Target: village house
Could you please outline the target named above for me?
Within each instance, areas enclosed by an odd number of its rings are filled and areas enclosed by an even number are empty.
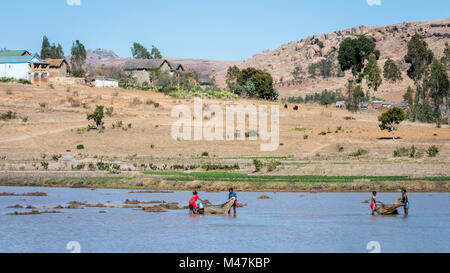
[[[0,56],[30,56],[31,54],[26,50],[0,50]]]
[[[212,81],[210,77],[207,75],[199,75],[199,79],[198,83],[201,89],[206,90],[206,89],[210,89],[212,85]]]
[[[382,107],[383,107],[383,102],[385,102],[380,100],[376,100],[371,102],[367,105],[367,109],[378,109]]]
[[[124,70],[129,72],[131,77],[137,85],[149,84],[151,83],[150,76],[148,72],[159,69],[162,72],[169,72],[172,76],[172,67],[168,61],[164,59],[132,59],[127,61],[124,65]]]
[[[68,64],[64,58],[60,58],[62,59],[45,59],[44,61],[50,64],[49,71],[50,76],[53,77],[66,77],[68,70]]]
[[[0,56],[0,77],[19,79],[29,80],[33,83],[47,83],[49,75],[48,72],[50,64],[42,60],[36,55],[21,55],[17,56]]]

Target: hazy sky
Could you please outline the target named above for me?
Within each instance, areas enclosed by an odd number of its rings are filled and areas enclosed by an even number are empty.
[[[131,56],[130,48],[133,41],[138,41],[148,48],[155,44],[165,56],[174,57],[239,60],[248,58],[266,49],[274,49],[287,42],[300,39],[315,34],[351,27],[357,25],[377,25],[412,21],[444,18],[450,16],[450,0],[280,0],[131,0],[3,0],[1,13],[0,48],[15,49],[26,49],[32,52],[39,52],[43,35],[47,35],[51,42],[62,43],[65,53],[69,55],[73,40],[79,39],[88,49],[103,48],[113,50],[119,55],[125,57]]]

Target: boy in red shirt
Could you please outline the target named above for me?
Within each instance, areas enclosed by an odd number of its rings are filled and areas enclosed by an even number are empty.
[[[199,198],[198,194],[196,190],[194,190],[192,195],[189,201],[189,212],[190,214],[195,213],[193,214],[198,214],[198,211],[197,200],[199,200],[203,202],[203,200]]]

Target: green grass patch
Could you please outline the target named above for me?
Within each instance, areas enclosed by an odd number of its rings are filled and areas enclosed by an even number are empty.
[[[213,182],[217,181],[228,182],[276,182],[299,183],[299,182],[306,183],[347,183],[362,179],[369,180],[372,182],[389,181],[450,181],[450,177],[433,177],[411,178],[407,176],[333,176],[311,175],[253,175],[230,172],[193,172],[189,173],[179,172],[154,172],[151,171],[143,173],[150,175],[164,175],[169,177],[164,178],[169,181],[208,181]]]
[[[102,181],[119,180],[130,180],[133,178],[129,177],[66,177],[63,179],[69,180],[73,180],[88,181],[86,180],[93,181]]]

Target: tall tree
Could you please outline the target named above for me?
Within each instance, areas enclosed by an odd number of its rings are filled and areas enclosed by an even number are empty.
[[[427,44],[420,35],[416,33],[411,39],[408,44],[407,54],[403,57],[406,63],[410,64],[410,68],[406,71],[409,78],[415,81],[417,87],[419,85],[419,81],[423,79],[424,76],[429,65],[432,63],[434,55],[432,51],[429,49]]]
[[[369,88],[373,88],[374,91],[377,91],[382,82],[381,71],[377,63],[377,61],[376,57],[374,53],[371,53],[368,58],[368,62],[365,68],[364,69],[364,76],[366,79]],[[367,98],[368,97],[370,97],[368,92]]]
[[[450,72],[450,45],[446,42],[445,44],[444,55],[441,59],[442,64],[446,66],[448,72],[449,70]]]
[[[83,67],[84,66],[87,55],[85,48],[85,46],[78,40],[76,40],[73,44],[71,51],[72,56],[71,57],[71,72],[74,76],[79,77],[80,77],[84,76],[84,72]]]
[[[408,102],[409,105],[412,106],[414,102],[413,99],[413,93],[414,93],[413,89],[409,86],[408,86],[407,90],[403,96],[403,99]]]
[[[241,70],[235,65],[228,68],[226,76],[226,81],[227,87],[230,92],[235,92],[238,85],[238,80],[240,76]]]
[[[161,53],[158,48],[157,48],[154,46],[152,46],[151,54],[151,58],[156,59],[161,59],[162,57]]]
[[[440,62],[436,59],[434,59],[430,71],[430,75],[427,81],[425,88],[429,89],[429,96],[433,103],[435,109],[436,121],[439,127],[441,116],[439,107],[445,103],[443,102],[447,102],[448,107],[449,87],[449,79],[446,67]]]
[[[41,51],[40,56],[43,60],[44,59],[50,58],[51,54],[51,46],[49,40],[47,36],[44,36],[43,38]]]
[[[388,59],[386,62],[385,61],[383,75],[386,80],[392,83],[396,83],[397,81],[401,81],[402,79],[401,73],[398,67],[395,63],[394,61],[389,58]]]
[[[133,45],[132,49],[131,47],[132,56],[137,59],[150,59],[152,58],[150,52],[142,45],[140,43],[134,42]]]
[[[364,93],[362,90],[361,86],[356,84],[354,79],[350,78],[347,83],[346,86],[346,92],[347,92],[345,101],[346,107],[346,109],[350,111],[352,115],[353,113],[358,111],[360,107],[359,107],[361,99],[364,95]],[[351,118],[353,119],[353,115]]]
[[[59,43],[57,47],[55,44],[52,44],[51,49],[50,58],[55,59],[60,59],[64,57],[64,52],[61,45]]]
[[[361,34],[357,39],[347,38],[340,43],[338,54],[338,60],[342,71],[345,71],[351,69],[354,77],[364,69],[365,59],[366,61],[371,53],[375,54],[377,60],[380,55],[380,51],[375,49],[376,43],[372,40],[368,38]]]

